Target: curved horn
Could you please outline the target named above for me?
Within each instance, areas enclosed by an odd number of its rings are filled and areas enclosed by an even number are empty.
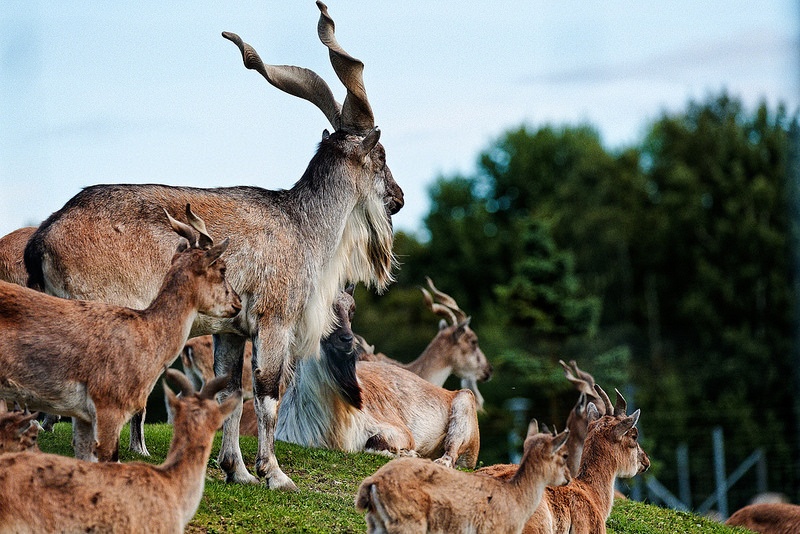
[[[426,281],[430,289],[441,304],[448,307],[456,316],[458,322],[463,321],[467,319],[467,314],[462,310],[460,308],[454,298],[435,287],[434,283],[430,277],[426,276]]]
[[[229,381],[229,376],[224,376],[216,377],[206,383],[198,394],[201,399],[213,399],[217,393],[226,387]]]
[[[186,209],[186,214],[188,222],[193,228],[199,232],[200,236],[198,240],[198,244],[199,248],[208,249],[213,246],[213,241],[206,228],[204,221],[191,210],[190,206],[187,202]]]
[[[626,401],[618,389],[615,388],[616,398],[617,403],[614,410],[614,416],[627,416],[627,405]]]
[[[316,3],[320,11],[320,18],[318,24],[318,34],[321,41],[329,50],[330,60],[333,68],[340,80],[347,90],[347,94],[341,109],[341,127],[363,134],[371,130],[374,126],[374,116],[366,94],[363,82],[363,62],[351,56],[340,46],[335,37],[335,25],[327,10],[327,6],[322,1],[318,0]]]
[[[187,240],[189,243],[190,247],[197,247],[198,245],[197,238],[194,231],[190,226],[175,219],[164,208],[164,211],[167,216],[171,226],[176,233]]]
[[[598,394],[600,398],[603,402],[605,410],[605,414],[610,415],[614,412],[614,408],[610,400],[610,399],[606,393],[599,385],[595,384],[595,389]]]
[[[420,288],[423,294],[425,302],[429,309],[436,315],[449,319],[451,325],[455,325],[459,322],[451,309],[445,306],[434,302],[430,293],[424,288]]]
[[[195,392],[194,386],[184,374],[177,370],[172,368],[168,368],[165,373],[167,379],[179,387],[180,393],[184,396],[188,396],[194,394]]]
[[[284,92],[311,102],[323,112],[335,130],[339,130],[341,123],[341,106],[335,99],[327,83],[318,75],[309,69],[293,66],[264,64],[256,51],[236,34],[231,32],[222,32],[222,36],[237,45],[241,52],[245,67],[258,72],[271,84]]]

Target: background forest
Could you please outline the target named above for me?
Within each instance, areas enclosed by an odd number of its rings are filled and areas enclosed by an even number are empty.
[[[608,391],[619,388],[642,413],[640,424],[644,444],[654,462],[653,475],[677,495],[676,447],[688,445],[694,506],[713,492],[711,429],[723,428],[728,472],[760,446],[766,451],[769,490],[786,492],[795,503],[800,489],[798,423],[800,390],[797,315],[798,117],[783,108],[746,110],[738,99],[724,93],[687,105],[683,113],[665,114],[648,127],[639,145],[609,151],[591,125],[533,128],[522,126],[505,132],[479,155],[473,175],[441,176],[429,190],[431,205],[421,236],[398,232],[395,249],[401,264],[397,282],[382,297],[358,288],[355,330],[387,355],[407,362],[419,355],[436,332],[438,319],[424,307],[419,289],[427,274],[470,315],[484,352],[495,367],[494,379],[480,387],[488,405],[481,419],[483,463],[508,461],[507,433],[514,423],[504,403],[518,396],[532,401],[526,415],[561,427],[577,396],[557,361],[574,359]],[[747,474],[730,492],[731,510],[743,504],[754,494],[754,474]]]

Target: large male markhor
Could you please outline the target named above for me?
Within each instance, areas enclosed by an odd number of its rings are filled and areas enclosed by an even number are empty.
[[[288,190],[267,190],[255,187],[205,189],[159,185],[98,185],[86,188],[46,220],[30,240],[24,253],[30,286],[64,297],[99,300],[132,307],[144,307],[154,298],[179,238],[163,224],[163,209],[179,214],[187,204],[208,222],[211,234],[231,237],[226,257],[229,281],[242,298],[243,309],[235,319],[198,318],[190,335],[215,334],[215,374],[232,376],[223,398],[240,388],[245,339],[252,339],[255,406],[260,427],[256,474],[267,479],[270,488],[292,489],[296,486],[280,469],[273,449],[278,402],[286,372],[294,359],[317,354],[321,337],[332,330],[332,303],[347,281],[385,288],[393,279],[394,255],[391,216],[403,206],[403,194],[388,168],[362,80],[363,63],[346,53],[335,39],[334,24],[323,2],[316,2],[321,14],[318,25],[319,38],[329,50],[331,64],[348,93],[340,106],[326,83],[314,72],[300,67],[264,65],[255,50],[234,34],[222,33],[239,47],[246,67],[262,74],[275,87],[311,102],[324,112],[335,131],[326,133],[303,176]],[[219,461],[230,482],[251,483],[259,481],[246,469],[238,442],[241,403],[224,425]]]

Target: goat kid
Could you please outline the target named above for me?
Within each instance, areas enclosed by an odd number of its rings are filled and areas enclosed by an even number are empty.
[[[491,379],[493,369],[478,343],[478,337],[469,325],[471,320],[451,296],[438,290],[430,278],[426,276],[426,281],[431,292],[421,287],[425,302],[429,310],[442,317],[437,334],[417,359],[408,363],[402,363],[379,353],[374,353],[374,346],[370,345],[361,337],[357,337],[360,348],[363,352],[361,359],[369,361],[381,361],[397,365],[440,387],[444,385],[447,378],[453,374],[461,379],[461,387],[471,390],[475,396],[479,412],[483,410],[484,400],[478,389],[477,383]]]
[[[538,433],[538,424],[533,420],[529,426],[521,464],[514,475],[505,480],[445,468],[427,460],[415,458],[399,458],[391,461],[362,482],[357,493],[355,504],[358,511],[365,511],[368,532],[400,533],[423,532],[438,532],[515,533],[520,532],[526,520],[536,509],[546,485],[564,485],[569,479],[563,447],[569,431],[553,436],[548,433]]]
[[[476,406],[473,394],[468,390],[450,391],[436,386],[405,370],[393,365],[379,362],[357,361],[351,324],[355,308],[351,286],[340,294],[334,309],[339,322],[338,328],[321,343],[321,359],[302,361],[279,407],[277,439],[308,446],[329,448],[352,452],[365,450],[393,455],[417,455],[432,458],[448,468],[454,465],[474,468],[479,450],[479,435]]]
[[[324,3],[319,2],[318,36],[328,50],[332,66],[348,92],[340,105],[323,79],[309,69],[264,64],[256,51],[236,34],[226,32],[222,35],[238,47],[246,68],[255,70],[276,88],[309,101],[323,112],[336,131],[325,133],[303,176],[289,190],[269,190],[248,186],[208,189],[151,184],[133,185],[97,185],[84,189],[48,218],[33,235],[24,252],[29,285],[58,296],[99,301],[140,308],[152,300],[168,267],[177,240],[161,227],[161,206],[172,212],[188,203],[209,217],[213,234],[231,236],[228,257],[231,283],[244,302],[244,311],[235,318],[219,320],[201,316],[192,324],[191,335],[215,334],[215,373],[232,377],[223,397],[240,388],[245,340],[253,341],[253,389],[260,431],[255,473],[267,480],[270,488],[291,489],[296,487],[280,468],[274,452],[274,434],[281,391],[295,362],[318,352],[320,340],[333,329],[332,306],[338,292],[348,280],[384,289],[393,281],[394,254],[391,216],[403,206],[403,193],[391,174],[363,83],[363,63],[346,52],[336,40],[333,21]],[[244,463],[238,441],[240,407],[226,420],[218,460],[229,482],[258,483]],[[141,434],[141,417],[131,423],[132,449],[147,453]],[[131,255],[143,249],[147,254]]]
[[[32,451],[38,451],[38,435],[42,427],[36,419],[38,412],[31,413],[16,410],[0,413],[0,455],[13,452]]]
[[[203,492],[207,465],[216,431],[240,401],[236,392],[220,405],[214,395],[226,385],[227,377],[213,379],[197,394],[188,379],[177,370],[168,369],[165,376],[180,387],[181,397],[176,395],[164,384],[174,416],[173,436],[165,462],[157,466],[141,462],[117,463],[88,463],[77,459],[53,454],[22,452],[0,456],[0,532],[136,532],[181,533],[197,511]]]
[[[588,404],[589,426],[578,475],[564,487],[547,487],[537,508],[525,525],[523,532],[527,534],[604,534],[606,530],[605,522],[610,514],[614,497],[614,483],[617,477],[628,478],[644,472],[650,465],[649,459],[638,443],[638,431],[636,427],[640,414],[638,409],[630,416],[626,415],[626,402],[618,390],[616,409],[600,386],[595,386],[596,394],[602,399],[606,415],[600,415],[598,408],[593,402]],[[514,465],[498,465],[480,469],[476,473],[507,480],[514,476],[518,468]]]
[[[166,215],[174,231],[193,245],[186,249],[185,242],[173,258],[170,267],[153,302],[143,311],[96,302],[62,299],[6,282],[0,282],[0,387],[0,397],[37,410],[73,417],[73,444],[76,458],[87,460],[117,461],[119,431],[131,414],[144,408],[149,394],[163,370],[175,360],[186,341],[193,323],[200,313],[216,317],[234,317],[241,308],[241,300],[225,279],[225,262],[220,257],[228,247],[228,239],[215,247],[202,222],[186,205],[187,217],[195,229]],[[129,359],[132,354],[138,355],[136,360]]]

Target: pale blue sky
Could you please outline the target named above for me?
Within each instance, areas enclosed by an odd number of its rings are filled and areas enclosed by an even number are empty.
[[[782,100],[793,111],[799,106],[800,5],[787,0],[678,2],[564,1],[463,2],[328,0],[341,46],[365,63],[365,82],[393,174],[406,193],[406,207],[394,218],[397,229],[417,230],[428,207],[427,188],[439,174],[471,173],[478,152],[507,129],[525,122],[531,125],[590,123],[599,129],[608,148],[639,141],[644,128],[664,110],[681,110],[689,98],[702,99],[725,88],[751,107],[764,98],[773,105]],[[326,79],[339,99],[345,95],[329,65],[327,52],[316,36],[318,12],[312,0],[178,3],[155,1],[116,3],[85,0],[68,2],[5,2],[0,17],[0,235],[27,224],[37,224],[83,187],[97,183],[156,182],[207,187],[244,184],[287,189],[301,176],[328,121],[313,105],[280,92],[254,72],[245,70],[236,47],[219,35],[222,30],[234,31],[255,47],[266,62],[310,67]]]

